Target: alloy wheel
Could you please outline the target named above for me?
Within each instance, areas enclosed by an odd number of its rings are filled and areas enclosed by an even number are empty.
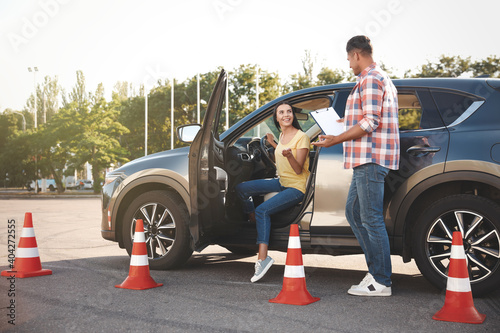
[[[133,240],[135,229],[135,223],[137,219],[143,219],[145,239],[149,259],[158,259],[166,256],[175,242],[176,230],[176,224],[172,214],[168,209],[168,208],[159,203],[146,203],[139,208],[134,215],[133,221],[131,224],[131,237]]]
[[[487,218],[475,212],[467,210],[454,210],[440,215],[431,225],[426,236],[426,248],[427,256],[431,264],[442,276],[446,278],[451,252],[452,235],[454,231],[459,231],[462,233],[464,248],[468,263],[469,271],[469,278],[472,283],[478,282],[488,278],[496,269],[500,264],[500,235],[494,224]]]

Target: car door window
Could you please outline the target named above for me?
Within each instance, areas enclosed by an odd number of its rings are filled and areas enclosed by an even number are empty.
[[[422,117],[422,108],[419,100],[417,96],[414,92],[406,92],[398,94],[398,102],[399,124],[399,128],[401,131],[410,130],[416,130],[421,128],[420,124]]]
[[[273,116],[274,107],[268,111],[269,113],[268,117],[245,132],[241,137],[253,138],[254,137],[261,137],[267,133],[272,133],[277,139],[280,133],[274,123]],[[298,101],[293,103],[294,112],[298,112],[308,115],[312,111],[330,106],[333,96],[326,97],[326,96],[316,98]],[[313,118],[309,116],[298,118],[298,121],[303,131],[306,132],[316,124]]]
[[[266,134],[268,133],[272,133],[275,137],[279,137],[279,132],[275,126],[273,120],[272,116],[268,117],[264,120],[260,122],[242,134],[241,138],[248,138],[261,137]]]
[[[432,94],[444,122],[447,127],[452,124],[478,99],[473,97],[460,94],[454,92],[440,91],[433,91]]]
[[[440,115],[428,90],[422,89],[412,90],[414,89],[400,89],[398,92],[399,127],[401,132],[408,131],[431,129],[443,127],[444,125]]]

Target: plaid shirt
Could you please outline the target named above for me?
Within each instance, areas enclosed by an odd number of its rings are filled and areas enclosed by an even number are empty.
[[[397,91],[388,75],[373,63],[358,75],[357,82],[350,94],[346,106],[344,122],[345,131],[358,123],[367,134],[355,140],[343,142],[344,154],[344,168],[348,169],[369,163],[375,163],[396,171],[399,167],[399,156],[400,152],[399,141],[398,106]]]

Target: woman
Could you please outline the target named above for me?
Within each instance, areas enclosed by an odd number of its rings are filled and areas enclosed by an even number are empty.
[[[306,182],[309,175],[309,148],[310,142],[309,138],[301,129],[292,107],[288,102],[284,101],[276,106],[273,116],[274,123],[281,132],[278,145],[276,145],[272,134],[267,134],[267,141],[274,146],[278,178],[252,180],[238,184],[236,188],[237,193],[243,204],[244,212],[248,214],[251,221],[255,221],[257,229],[257,243],[259,247],[258,259],[255,265],[255,273],[250,282],[255,282],[262,278],[274,262],[272,258],[268,256],[268,249],[271,226],[271,215],[292,207],[303,200],[306,187]],[[255,208],[251,196],[267,194],[271,192],[279,193]]]

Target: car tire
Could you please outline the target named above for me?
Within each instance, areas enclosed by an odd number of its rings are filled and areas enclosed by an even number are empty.
[[[167,191],[150,191],[140,195],[133,200],[125,213],[122,228],[122,232],[124,245],[130,256],[132,251],[133,241],[133,235],[135,231],[135,221],[138,219],[143,219],[147,251],[148,251],[149,265],[150,269],[170,269],[178,267],[186,262],[190,257],[193,252],[190,245],[190,235],[188,226],[189,216],[187,209],[181,199]],[[152,224],[150,217],[154,214]]]
[[[453,231],[461,231],[464,239],[464,248],[468,264],[469,278],[474,296],[482,296],[500,287],[500,206],[491,200],[478,196],[466,194],[444,197],[426,209],[416,222],[413,234],[413,254],[418,267],[423,275],[432,283],[440,289],[445,289],[447,282],[448,267],[450,256],[452,235]]]

